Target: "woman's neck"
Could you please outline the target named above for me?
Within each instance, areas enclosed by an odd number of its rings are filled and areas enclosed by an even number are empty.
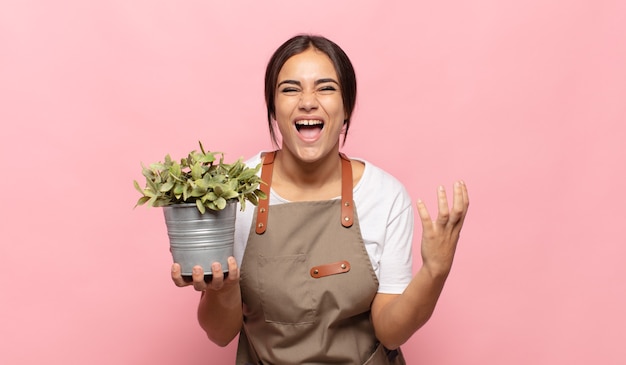
[[[324,200],[331,199],[341,194],[341,160],[338,151],[331,152],[319,160],[310,163],[306,163],[296,158],[286,150],[279,150],[276,157],[273,175],[272,186],[277,193],[286,199],[293,201]]]

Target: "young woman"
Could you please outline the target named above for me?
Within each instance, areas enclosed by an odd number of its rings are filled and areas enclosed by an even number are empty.
[[[356,98],[356,78],[351,62],[339,46],[324,37],[300,35],[290,39],[278,48],[270,60],[266,70],[265,89],[270,135],[278,146],[277,128],[281,138],[280,150],[257,155],[248,162],[252,165],[263,162],[262,177],[267,183],[268,199],[238,215],[235,237],[235,257],[229,258],[227,278],[219,262],[212,265],[213,280],[208,284],[204,282],[203,267],[194,267],[192,283],[183,281],[178,263],[172,266],[172,278],[177,286],[191,285],[202,294],[198,309],[199,323],[213,342],[224,347],[239,334],[237,364],[380,364],[405,363],[399,347],[429,319],[448,275],[469,202],[466,186],[460,181],[455,183],[451,210],[443,186],[438,189],[438,217],[433,221],[422,201],[418,201],[417,208],[423,227],[421,250],[423,265],[413,277],[411,247],[414,219],[411,200],[403,186],[393,177],[366,161],[348,158],[339,152],[342,138],[346,139]]]

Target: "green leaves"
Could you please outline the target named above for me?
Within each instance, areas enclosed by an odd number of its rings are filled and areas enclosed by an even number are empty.
[[[262,165],[260,164],[253,168],[248,167],[241,159],[232,164],[224,164],[224,154],[220,152],[214,152],[206,151],[200,141],[200,153],[194,150],[179,162],[172,160],[169,154],[165,156],[164,162],[151,163],[148,168],[142,164],[142,174],[147,182],[143,189],[138,182],[134,180],[134,187],[143,196],[138,199],[136,206],[146,204],[150,206],[157,207],[180,203],[195,203],[199,211],[203,214],[207,209],[223,210],[230,201],[238,200],[241,206],[241,210],[245,210],[245,202],[249,201],[254,205],[258,205],[258,200],[267,198],[258,185],[262,182],[258,174]],[[218,163],[216,156],[221,155]]]

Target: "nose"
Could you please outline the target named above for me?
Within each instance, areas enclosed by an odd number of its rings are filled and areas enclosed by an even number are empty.
[[[303,110],[308,111],[316,109],[318,106],[318,101],[314,92],[302,92],[301,95],[299,102],[299,108]]]

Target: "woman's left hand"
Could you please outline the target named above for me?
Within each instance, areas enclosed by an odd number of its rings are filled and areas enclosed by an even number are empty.
[[[427,208],[420,199],[417,203],[417,208],[422,224],[423,229],[421,247],[423,265],[402,294],[387,294],[379,293],[375,296],[372,306],[372,318],[377,338],[389,349],[394,349],[406,342],[415,332],[428,321],[432,314],[451,268],[462,226],[468,210],[469,202],[467,189],[464,182],[460,181],[454,184],[453,207],[449,209],[445,190],[442,185],[438,190],[438,215],[436,220],[432,220]]]
[[[422,234],[421,251],[424,268],[428,270],[433,277],[446,277],[450,271],[463,224],[469,207],[469,200],[467,188],[463,181],[457,181],[454,185],[452,208],[449,208],[445,190],[441,185],[438,190],[438,217],[433,221],[424,203],[419,199],[417,203],[417,208],[422,224]]]

